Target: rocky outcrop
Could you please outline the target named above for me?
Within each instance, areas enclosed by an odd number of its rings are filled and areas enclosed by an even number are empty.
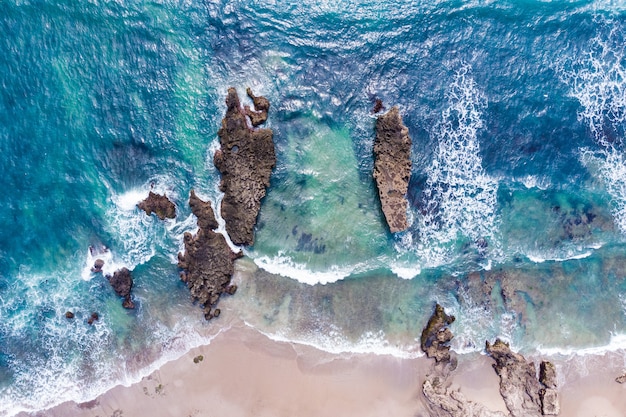
[[[253,100],[257,111],[242,108],[235,88],[229,88],[226,100],[227,111],[218,134],[221,147],[214,155],[214,164],[221,174],[220,190],[225,193],[221,205],[221,215],[226,223],[226,229],[233,243],[240,245],[250,245],[254,242],[253,232],[262,199],[266,194],[271,172],[276,162],[272,131],[268,129],[253,129],[248,126],[249,116],[259,112],[259,117],[249,121],[251,125],[259,124],[266,120],[270,102],[263,97],[255,97],[250,90],[248,94]]]
[[[398,108],[394,106],[389,112],[378,117],[376,124],[376,138],[374,144],[374,153],[375,159],[373,175],[377,185],[383,212],[391,232],[395,233],[407,229],[408,225],[407,214],[408,202],[406,198],[411,171],[411,141],[408,130],[404,125],[400,116]]]
[[[494,368],[500,379],[500,392],[508,409],[513,417],[529,417],[545,415],[557,415],[560,410],[556,388],[556,372],[554,366],[548,362],[543,362],[539,380],[537,376],[535,367],[532,362],[527,362],[523,356],[512,351],[507,343],[498,339],[492,344],[486,341],[486,351],[495,361]]]
[[[436,362],[447,362],[451,360],[449,342],[452,340],[453,336],[448,326],[454,322],[455,317],[451,315],[447,315],[442,307],[436,303],[435,309],[426,326],[423,330],[421,336],[421,348],[429,358],[435,358]]]
[[[449,343],[452,339],[453,335],[448,327],[455,320],[454,316],[447,315],[442,307],[438,303],[421,336],[421,348],[429,358],[434,358],[435,362],[430,372],[426,376],[422,387],[422,391],[430,407],[430,417],[506,417],[503,413],[491,411],[481,404],[468,400],[461,391],[452,389],[448,380],[451,372],[456,368],[456,359],[450,350]]]
[[[261,96],[255,96],[250,88],[247,88],[246,92],[248,96],[253,102],[255,110],[251,110],[249,106],[244,106],[244,110],[246,114],[250,119],[252,126],[256,127],[264,123],[267,119],[270,106],[270,102],[265,97]]]
[[[125,267],[121,269],[114,272],[113,276],[108,275],[107,278],[110,284],[113,288],[116,294],[124,298],[122,305],[125,308],[134,310],[135,306],[131,298],[131,293],[133,282],[131,272]]]
[[[176,214],[176,209],[174,203],[169,200],[166,195],[159,195],[150,191],[148,197],[144,200],[137,204],[138,208],[146,212],[148,216],[155,213],[159,219],[163,220],[166,218],[175,218]]]
[[[185,253],[178,253],[178,265],[182,270],[180,277],[187,285],[194,301],[198,301],[203,308],[206,320],[219,316],[220,309],[211,310],[217,303],[221,294],[226,293],[233,294],[237,287],[230,284],[234,269],[234,260],[242,256],[241,252],[236,254],[231,251],[223,235],[213,231],[218,225],[210,202],[204,202],[191,190],[189,204],[193,213],[197,217],[198,231],[194,236],[187,231],[184,236]]]

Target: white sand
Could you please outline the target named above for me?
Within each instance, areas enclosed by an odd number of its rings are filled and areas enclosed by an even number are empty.
[[[118,386],[89,403],[81,405],[70,402],[34,415],[56,417],[139,417],[143,416],[210,417],[307,417],[311,416],[405,417],[428,416],[421,394],[421,383],[432,362],[425,358],[403,359],[382,355],[363,354],[335,355],[307,346],[273,341],[253,330],[241,325],[219,334],[209,345],[194,349],[179,359],[168,363],[141,381],[129,387]],[[555,360],[561,385],[562,417],[622,417],[626,415],[626,387],[613,381],[621,373],[624,361],[622,354],[613,353],[591,359],[583,369],[575,359]],[[481,402],[494,410],[506,410],[498,391],[498,379],[491,366],[492,360],[481,354],[459,356],[459,368],[454,372],[453,386],[461,389],[468,399]],[[203,354],[203,360],[195,364],[193,358]]]

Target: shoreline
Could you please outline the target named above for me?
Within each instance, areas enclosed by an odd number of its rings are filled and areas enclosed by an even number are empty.
[[[147,376],[129,386],[118,385],[90,401],[80,404],[70,401],[40,412],[18,413],[18,417],[77,417],[150,415],[155,416],[194,416],[227,415],[231,417],[297,415],[303,417],[325,415],[358,416],[362,417],[388,415],[413,417],[430,415],[421,389],[425,374],[431,369],[432,362],[424,356],[416,358],[400,358],[389,355],[354,353],[334,354],[303,344],[275,341],[242,323],[223,330],[207,344],[193,348],[179,358],[165,363]],[[561,409],[560,416],[569,417],[597,416],[620,417],[626,409],[626,387],[615,382],[615,378],[623,373],[626,362],[624,350],[599,355],[530,357],[537,364],[541,358],[552,360],[557,368]],[[450,380],[453,388],[458,389],[470,400],[481,403],[494,411],[507,411],[499,394],[498,378],[491,366],[494,360],[480,353],[458,355],[459,365]]]

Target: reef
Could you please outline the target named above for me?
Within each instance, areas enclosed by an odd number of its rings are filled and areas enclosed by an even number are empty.
[[[226,101],[227,111],[218,134],[221,146],[214,156],[214,164],[221,174],[220,190],[225,193],[221,205],[221,215],[226,223],[226,229],[232,242],[237,245],[252,245],[254,241],[254,228],[262,200],[270,183],[270,174],[276,163],[272,129],[256,129],[250,126],[256,126],[266,121],[270,103],[265,97],[255,97],[248,88],[248,94],[254,102],[255,112],[248,108],[242,109],[236,90],[231,87],[228,91]]]
[[[408,204],[406,197],[411,171],[411,148],[412,142],[407,128],[403,123],[398,109],[395,105],[389,112],[378,117],[376,124],[376,138],[374,144],[374,153],[375,159],[373,175],[377,185],[382,209],[388,225],[392,233],[400,232],[408,228],[407,212]]]
[[[191,190],[189,204],[193,213],[197,218],[198,232],[194,235],[188,232],[184,233],[184,241],[185,253],[178,253],[178,266],[182,270],[180,274],[181,280],[185,282],[191,293],[192,299],[200,304],[204,311],[204,315],[207,320],[219,316],[220,310],[214,307],[223,293],[234,294],[237,287],[231,284],[231,278],[234,272],[234,261],[239,257],[243,256],[241,252],[233,253],[227,243],[225,237],[221,234],[213,231],[218,225],[210,202],[203,201]]]
[[[159,219],[163,220],[166,218],[176,218],[176,209],[175,204],[168,199],[166,195],[160,195],[150,191],[148,197],[144,200],[137,204],[138,208],[146,212],[148,216],[155,213]]]
[[[135,306],[131,298],[131,292],[133,284],[133,281],[131,273],[128,269],[124,267],[119,270],[115,271],[113,275],[107,275],[107,280],[108,278],[110,284],[113,288],[117,295],[123,297],[123,301],[122,306],[127,309],[134,309]]]

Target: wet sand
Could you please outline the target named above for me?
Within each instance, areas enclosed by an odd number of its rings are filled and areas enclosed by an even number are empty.
[[[147,377],[129,387],[117,386],[89,403],[79,404],[68,402],[34,415],[56,417],[126,417],[153,416],[202,417],[217,416],[240,417],[294,417],[333,416],[376,417],[385,416],[404,417],[429,416],[421,394],[422,380],[432,363],[427,358],[401,359],[386,355],[362,354],[331,354],[309,346],[274,341],[242,324],[221,333],[208,345],[193,349],[179,359],[167,363]],[[612,353],[585,360],[585,367],[577,357],[567,359],[551,358],[556,364],[559,375],[562,409],[561,416],[570,417],[621,417],[626,415],[626,387],[615,382],[614,378],[623,371],[624,353]],[[451,383],[460,389],[468,399],[480,402],[495,410],[507,411],[498,392],[498,379],[491,366],[492,360],[482,354],[459,355],[459,366]]]

